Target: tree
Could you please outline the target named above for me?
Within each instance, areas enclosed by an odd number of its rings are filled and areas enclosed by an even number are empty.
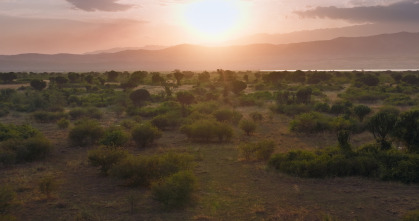
[[[47,85],[45,81],[37,79],[34,79],[30,81],[30,86],[34,88],[35,90],[42,91]]]
[[[388,111],[381,111],[371,117],[370,121],[368,123],[368,128],[369,130],[373,135],[376,140],[380,145],[382,150],[387,150],[391,148],[391,143],[389,143],[386,139],[388,135],[392,132],[395,126],[397,119],[397,115]]]
[[[138,106],[142,106],[144,103],[145,102],[150,100],[151,98],[151,96],[149,92],[145,89],[140,89],[133,91],[129,96],[132,101],[134,105]]]
[[[181,91],[177,93],[176,92],[177,99],[180,104],[181,102],[182,107],[182,111],[184,116],[186,115],[186,107],[184,106],[187,106],[191,104],[195,101],[195,98],[193,94],[187,91]]]
[[[307,104],[311,102],[312,89],[307,87],[308,88],[303,88],[298,90],[296,94],[297,103],[302,103]]]
[[[210,80],[210,76],[209,72],[205,71],[202,73],[198,74],[198,82],[200,83],[209,82]]]
[[[116,82],[119,75],[119,72],[117,72],[113,70],[105,73],[107,76],[107,81],[112,82]]]
[[[161,74],[157,72],[153,72],[152,75],[152,83],[155,84],[162,84],[160,83],[164,82],[164,78],[159,75]]]
[[[391,76],[396,83],[400,83],[401,78],[402,80],[402,75],[399,73],[392,73]]]
[[[144,78],[146,78],[148,74],[148,72],[144,71],[136,71],[132,73],[129,80],[130,82],[134,82],[135,84],[139,84],[143,82]]]
[[[184,77],[185,76],[184,74],[180,72],[181,71],[177,69],[173,71],[173,74],[177,82],[177,85],[181,85],[181,81]]]
[[[247,88],[247,84],[245,82],[236,80],[231,83],[231,89],[236,95],[240,94],[243,90]]]
[[[67,74],[69,80],[70,80],[71,83],[77,83],[75,82],[79,81],[80,77],[81,77],[78,73],[70,72]]]
[[[362,75],[355,81],[359,84],[363,84],[369,86],[377,86],[379,83],[380,82],[378,77],[371,74],[364,74],[366,75]]]
[[[371,111],[371,110],[368,106],[364,105],[358,105],[354,107],[354,112],[359,119],[361,123],[362,122],[365,116],[369,114]]]
[[[6,73],[0,73],[0,79],[5,83],[12,83],[14,79],[15,80],[17,78],[17,74],[13,72],[10,72]]]

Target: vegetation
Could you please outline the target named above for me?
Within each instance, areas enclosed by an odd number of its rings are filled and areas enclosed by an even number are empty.
[[[56,219],[56,213],[65,220],[100,220],[115,217],[124,220],[279,220],[358,220],[416,220],[417,214],[414,209],[419,203],[417,185],[419,181],[419,119],[418,72],[295,71],[257,72],[220,70],[197,72],[175,70],[168,72],[148,72],[139,70],[131,73],[117,71],[77,73],[1,73],[0,104],[0,183],[0,219],[32,220],[35,215],[43,220]],[[274,174],[265,167],[288,175]],[[354,194],[361,189],[364,194]],[[329,202],[340,202],[331,206]]]

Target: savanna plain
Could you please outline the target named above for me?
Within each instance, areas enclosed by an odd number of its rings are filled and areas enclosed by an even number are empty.
[[[265,72],[220,70],[199,72],[175,70],[171,72],[121,72],[117,71],[76,73],[0,73],[0,220],[252,220],[419,220],[419,72],[413,71],[283,71]]]

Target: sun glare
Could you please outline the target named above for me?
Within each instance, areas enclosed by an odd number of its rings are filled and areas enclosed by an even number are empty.
[[[240,5],[234,0],[200,0],[190,3],[186,8],[184,14],[187,26],[192,29],[202,36],[205,36],[207,40],[211,39],[216,40],[220,40],[220,38],[224,37],[234,30],[233,29],[237,27],[240,21]]]

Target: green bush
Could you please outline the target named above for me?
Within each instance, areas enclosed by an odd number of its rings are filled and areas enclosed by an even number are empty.
[[[135,142],[138,146],[143,148],[151,144],[157,139],[161,137],[161,134],[159,130],[154,126],[148,123],[144,124],[142,124],[134,128],[132,132],[132,137]]]
[[[170,112],[163,115],[159,115],[155,117],[151,120],[151,124],[160,129],[161,130],[167,129],[170,128],[174,128],[178,126],[179,126],[181,117],[181,115],[175,112]]]
[[[242,144],[239,146],[239,150],[242,157],[246,160],[265,160],[269,159],[275,148],[275,142],[271,140],[267,140],[256,143],[250,143]]]
[[[84,146],[88,145],[95,144],[102,138],[104,131],[102,127],[100,125],[98,121],[94,120],[84,119],[86,120],[81,120],[77,122],[76,121],[75,127],[70,130],[69,134],[69,138],[73,145],[80,146]]]
[[[309,112],[311,113],[306,113],[296,116],[294,120],[291,121],[290,126],[290,130],[294,132],[307,133],[315,133],[330,130],[331,126],[330,125],[330,118],[317,112]]]
[[[402,220],[405,221],[418,221],[419,219],[419,211],[418,209],[416,210],[410,211],[404,215]]]
[[[187,125],[185,125],[180,128],[181,132],[185,134],[189,139],[205,141],[209,141],[215,138],[219,138],[219,141],[229,140],[233,135],[233,129],[228,125],[227,124],[218,122],[214,120],[199,120]]]
[[[277,170],[294,176],[318,178],[329,177],[361,176],[366,177],[375,177],[384,180],[390,180],[399,181],[405,183],[419,183],[419,175],[417,172],[419,169],[419,155],[415,154],[406,154],[396,151],[379,151],[377,147],[368,146],[360,149],[356,152],[341,151],[336,149],[332,149],[323,151],[319,151],[315,153],[306,151],[294,151],[286,153],[276,154],[271,157],[268,164],[272,168]]]
[[[242,119],[244,120],[241,120],[239,125],[240,129],[242,129],[246,134],[246,135],[250,136],[256,129],[257,128],[257,124],[252,120],[246,119]]]
[[[115,165],[128,156],[128,155],[127,151],[118,148],[114,148],[98,147],[98,148],[90,150],[88,153],[88,157],[89,163],[93,166],[100,167],[101,174],[108,175],[108,171],[112,168],[111,167]]]
[[[186,154],[167,153],[162,155],[144,156],[136,156],[130,155],[122,160],[118,163],[111,167],[109,174],[114,177],[122,179],[125,181],[126,185],[133,186],[149,186],[152,182],[171,175],[180,171],[184,170],[188,170],[192,168],[194,159],[192,155]]]
[[[232,110],[224,109],[220,109],[222,110],[218,110],[213,113],[214,117],[218,120],[216,121],[225,122],[231,122],[233,117],[233,112]]]
[[[273,111],[291,116],[309,112],[313,110],[313,106],[309,104],[290,104],[286,105],[278,104],[277,106],[273,107]]]
[[[101,119],[103,115],[99,108],[93,107],[89,107],[87,108],[75,108],[71,110],[70,110],[69,114],[71,118],[71,119],[76,120],[82,118],[86,118]]]
[[[1,124],[0,122],[0,142],[3,141],[10,139],[25,139],[38,135],[39,133],[36,129],[29,125],[25,124],[21,125],[7,124]]]
[[[43,123],[54,123],[58,121],[60,119],[65,118],[63,119],[67,118],[67,114],[66,114],[62,112],[51,112],[41,111],[37,111],[32,114],[32,116],[35,120],[36,122]]]
[[[107,129],[106,129],[104,133],[103,137],[100,142],[102,144],[106,146],[113,147],[119,147],[125,145],[129,140],[129,134],[125,132],[122,128],[118,127],[111,127]]]
[[[43,159],[52,152],[52,146],[49,140],[41,135],[38,135],[27,139],[12,139],[5,141],[0,144],[0,155],[1,163],[5,165],[9,165],[14,163],[27,162]]]
[[[151,188],[154,199],[160,202],[167,208],[181,207],[189,203],[192,197],[192,193],[196,188],[196,179],[192,172],[188,171],[182,171],[174,174],[158,182],[154,183]]]
[[[57,121],[57,124],[60,129],[65,129],[69,127],[70,126],[70,122],[69,120],[65,118],[61,118],[61,119]]]

